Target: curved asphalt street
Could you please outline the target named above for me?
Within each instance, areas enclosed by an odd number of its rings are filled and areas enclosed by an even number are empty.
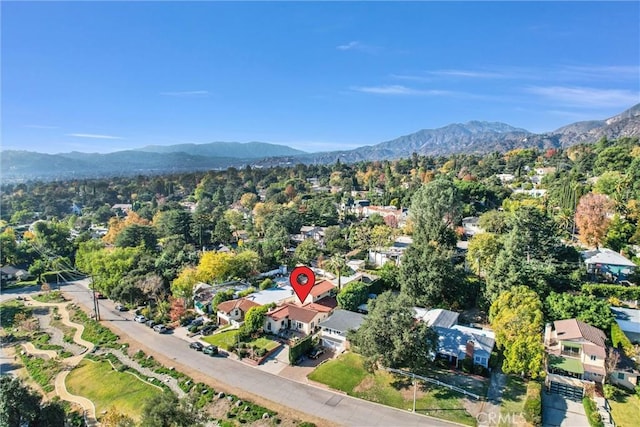
[[[330,421],[336,424],[348,426],[424,426],[447,427],[457,424],[396,409],[357,399],[338,393],[297,382],[256,369],[236,360],[224,358],[213,358],[190,349],[185,341],[170,334],[160,335],[148,328],[131,320],[134,315],[130,312],[121,313],[114,310],[112,302],[100,302],[101,321],[109,322],[120,331],[153,351],[177,362],[198,370],[222,383],[241,389],[297,411]],[[62,291],[87,308],[94,308],[90,292],[87,287],[88,280],[62,284]]]

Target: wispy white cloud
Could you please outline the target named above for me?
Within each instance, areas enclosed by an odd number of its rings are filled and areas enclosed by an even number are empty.
[[[618,80],[622,79],[626,80],[631,79],[637,80],[640,73],[640,66],[632,65],[590,66],[592,65],[563,65],[565,66],[560,66],[556,72],[562,77],[574,79],[589,80]]]
[[[444,70],[436,70],[427,72],[427,74],[437,76],[449,77],[468,78],[503,78],[510,77],[510,75],[504,72],[483,71],[471,70],[446,69]]]
[[[189,91],[174,91],[162,92],[159,94],[163,96],[182,97],[205,97],[209,95],[209,91],[205,90],[193,90]]]
[[[401,96],[446,96],[455,94],[454,92],[441,90],[432,90],[416,89],[401,85],[383,85],[379,86],[354,86],[350,88],[351,90],[364,93],[384,95]]]
[[[33,124],[35,125],[26,125],[22,126],[25,128],[42,129],[55,129],[59,128],[57,126],[41,125]]]
[[[534,86],[525,89],[526,92],[546,98],[548,100],[565,105],[586,108],[626,107],[640,102],[640,93],[622,89],[602,89],[589,87],[567,86]]]
[[[109,135],[98,134],[78,133],[69,133],[71,134],[66,134],[66,136],[76,137],[80,138],[101,139],[118,140],[123,138],[121,137]]]
[[[368,53],[375,53],[381,48],[365,44],[358,41],[351,41],[348,43],[336,46],[336,50],[349,51],[360,51]]]

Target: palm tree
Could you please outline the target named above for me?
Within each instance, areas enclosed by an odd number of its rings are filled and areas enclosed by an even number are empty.
[[[334,254],[326,261],[329,271],[337,273],[338,281],[338,290],[341,290],[341,274],[347,267],[345,258],[343,254]]]

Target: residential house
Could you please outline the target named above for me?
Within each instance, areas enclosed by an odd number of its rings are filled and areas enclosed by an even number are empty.
[[[413,241],[410,236],[398,236],[391,246],[383,249],[369,250],[368,258],[369,262],[379,267],[380,267],[390,261],[397,265],[399,265],[403,254]]]
[[[231,324],[238,324],[242,323],[247,312],[251,308],[260,306],[260,305],[245,298],[240,298],[219,303],[217,307],[217,316],[218,324],[222,325]]]
[[[623,352],[616,349],[614,351],[618,359],[614,370],[609,374],[609,378],[612,384],[621,386],[631,390],[635,390],[635,387],[639,384],[638,379],[640,372],[635,361],[625,355]]]
[[[622,331],[633,344],[640,344],[640,310],[620,307],[611,307],[611,310],[614,316],[616,322]]]
[[[246,298],[260,305],[274,304],[279,305],[294,302],[297,298],[292,287],[288,284],[282,284],[278,286],[255,292],[247,296]]]
[[[605,369],[606,349],[606,335],[599,329],[576,319],[566,319],[547,324],[545,328],[544,343],[547,356],[546,368],[547,374],[545,381],[547,388],[552,391],[574,398],[581,398],[583,393],[585,383],[603,383],[606,373]]]
[[[466,358],[472,359],[474,365],[479,365],[488,368],[489,360],[495,344],[495,335],[493,331],[465,326],[457,324],[459,315],[458,313],[443,309],[436,309],[428,310],[414,306],[415,320],[424,321],[438,333],[438,342],[436,352],[436,357],[445,358],[457,366]]]
[[[585,251],[581,253],[585,263],[588,273],[598,275],[603,275],[612,281],[618,281],[627,279],[635,270],[637,265],[622,255],[610,249],[604,248],[600,248],[595,250]]]
[[[367,218],[375,214],[381,215],[388,226],[395,228],[403,227],[406,223],[408,216],[408,208],[397,208],[394,206],[370,206],[363,206],[361,210],[361,217]]]
[[[112,211],[117,211],[115,212],[122,211],[125,215],[125,217],[128,213],[128,212],[132,210],[132,204],[114,204],[111,208]]]
[[[326,227],[312,226],[302,226],[299,233],[291,237],[292,240],[296,242],[301,242],[307,239],[312,239],[318,242],[322,242],[324,238],[325,232]]]
[[[0,268],[0,274],[2,281],[25,280],[31,276],[27,270],[16,267],[14,266],[8,265]]]
[[[328,280],[323,280],[316,283],[311,289],[307,297],[300,303],[303,305],[319,301],[323,298],[332,296],[337,290],[336,286],[332,282]],[[300,302],[297,297],[296,296],[296,301]]]
[[[479,225],[479,217],[466,217],[462,219],[462,226],[464,230],[464,234],[468,237],[471,237],[475,235],[483,232],[482,228]]]
[[[332,315],[319,323],[321,329],[320,336],[320,342],[322,346],[333,350],[339,353],[349,348],[349,344],[347,338],[348,331],[357,331],[364,320],[365,316],[361,314],[341,309],[336,309]]]
[[[328,313],[315,310],[288,303],[267,313],[265,320],[264,330],[268,333],[277,334],[281,334],[288,331],[296,332],[302,335],[308,335],[314,333],[318,327],[319,323],[327,317]]]

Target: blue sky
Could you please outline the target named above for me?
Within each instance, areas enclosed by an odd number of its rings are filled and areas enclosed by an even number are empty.
[[[310,152],[371,145],[424,129],[475,120],[499,121],[540,133],[580,120],[608,118],[640,102],[640,7],[638,2],[533,2],[324,2],[156,2],[1,2],[2,65],[2,149],[20,149],[51,153],[75,151],[108,152],[154,144],[203,143],[217,141],[259,141],[285,144]]]

